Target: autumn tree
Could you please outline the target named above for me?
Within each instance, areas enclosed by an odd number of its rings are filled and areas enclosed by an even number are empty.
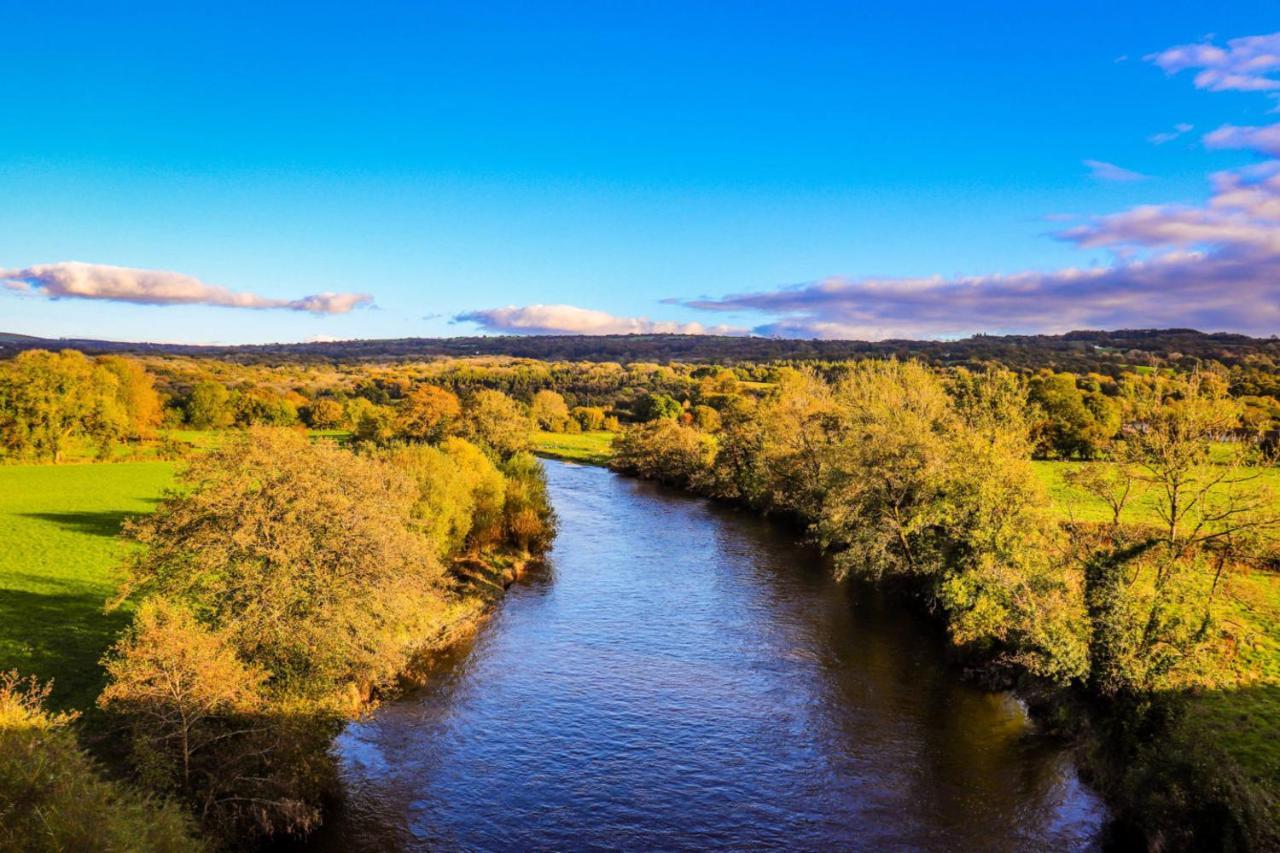
[[[397,415],[396,430],[399,435],[411,441],[436,443],[455,431],[462,411],[459,399],[451,392],[433,385],[419,385],[402,402]]]
[[[598,431],[604,428],[606,414],[603,408],[591,406],[577,406],[572,409],[571,415],[578,423],[581,429],[585,431]]]
[[[611,466],[618,470],[697,491],[710,489],[713,477],[712,470],[716,454],[715,440],[692,427],[667,418],[660,418],[650,422],[635,425],[625,431],[615,443]]]
[[[528,452],[519,452],[505,461],[501,468],[506,480],[503,511],[504,524],[508,540],[523,551],[535,553],[545,551],[550,545],[555,533],[555,514],[551,504],[544,470],[536,458]]]
[[[110,682],[97,701],[103,710],[130,718],[134,754],[150,787],[192,794],[207,786],[192,778],[193,768],[217,761],[219,756],[210,752],[229,736],[221,718],[258,710],[262,702],[261,688],[269,673],[240,661],[225,629],[215,630],[201,625],[184,606],[157,596],[145,600],[136,613],[132,628],[116,644],[105,663]],[[218,796],[207,789],[201,794]]]
[[[503,475],[489,458],[475,446],[460,438],[450,437],[437,446],[413,445],[389,450],[388,461],[396,468],[412,476],[417,485],[417,498],[412,511],[413,523],[432,544],[437,554],[444,559],[456,555],[467,547],[483,548],[501,539],[506,486]]]
[[[103,356],[98,359],[98,363],[116,377],[116,399],[125,416],[127,435],[132,438],[150,438],[162,419],[163,403],[156,389],[153,376],[136,360],[120,356]]]
[[[530,404],[530,413],[535,422],[543,429],[554,432],[563,432],[570,417],[569,409],[563,396],[554,391],[543,389],[535,393]]]
[[[342,427],[346,422],[346,410],[341,402],[331,397],[322,397],[312,401],[305,409],[305,420],[309,427],[322,430],[335,429]]]
[[[100,775],[99,767],[78,745],[72,714],[51,712],[46,706],[50,687],[12,672],[0,674],[0,849],[18,851],[128,850],[143,853],[171,853],[202,850],[206,847],[190,835],[189,821],[171,804],[162,803]]]

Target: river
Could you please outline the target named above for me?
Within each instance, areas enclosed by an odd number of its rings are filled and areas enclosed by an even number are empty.
[[[561,529],[548,562],[515,585],[471,644],[448,657],[428,686],[383,707],[370,719],[350,726],[337,742],[347,800],[316,841],[321,850],[710,848],[1028,850],[1090,849],[1107,816],[1099,798],[1079,781],[1069,751],[1037,731],[1015,698],[966,684],[944,659],[944,642],[934,622],[862,585],[835,582],[823,560],[780,528],[720,506],[596,468],[545,462]]]

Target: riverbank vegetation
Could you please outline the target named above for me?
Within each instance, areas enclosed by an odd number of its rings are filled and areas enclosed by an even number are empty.
[[[475,583],[492,586],[489,568],[546,548],[555,529],[539,468],[529,452],[613,467],[786,520],[833,554],[838,568],[914,594],[944,621],[965,664],[994,684],[1020,683],[1060,728],[1092,727],[1090,769],[1128,827],[1150,844],[1274,845],[1280,820],[1280,577],[1276,571],[1280,479],[1271,459],[1280,418],[1280,384],[1261,354],[1223,365],[1170,356],[1149,369],[1082,373],[944,368],[908,361],[737,364],[577,363],[488,358],[389,363],[234,362],[184,357],[100,358],[32,351],[0,364],[0,459],[0,481],[14,486],[1,497],[0,665],[54,680],[53,707],[83,709],[127,747],[102,757],[132,784],[189,805],[212,837],[244,839],[305,832],[319,820],[333,770],[324,752],[336,727],[393,684],[412,659],[482,607]],[[156,511],[128,524],[128,540],[113,538],[127,515]],[[66,465],[125,459],[169,460],[121,465]],[[1067,706],[1090,707],[1090,715],[1053,713]],[[178,470],[177,488],[159,496]]]
[[[864,362],[829,380],[810,370],[785,374],[767,396],[723,407],[719,430],[698,429],[693,418],[661,417],[630,429],[615,444],[614,468],[796,520],[835,556],[839,569],[911,589],[946,622],[955,646],[1003,682],[1021,677],[1074,688],[1100,708],[1096,776],[1144,838],[1171,845],[1266,846],[1275,843],[1280,816],[1274,751],[1277,650],[1275,639],[1276,564],[1280,514],[1266,443],[1249,426],[1247,409],[1214,374],[1126,377],[1084,455],[1105,460],[1056,473],[1067,490],[1090,497],[1095,513],[1078,518],[1071,499],[1055,504],[1031,460],[1043,438],[1044,409],[1029,400],[1036,386],[1007,371],[938,373],[916,363]],[[1225,727],[1214,727],[1232,705],[1242,714]]]

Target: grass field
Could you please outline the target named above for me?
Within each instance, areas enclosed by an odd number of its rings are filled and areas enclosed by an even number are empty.
[[[128,545],[116,537],[125,516],[149,511],[173,477],[175,465],[161,461],[102,465],[0,466],[0,672],[12,669],[55,681],[53,699],[60,708],[90,707],[103,684],[99,658],[129,618],[123,612],[104,614],[103,603],[115,590],[118,577],[114,571]]]
[[[610,432],[599,431],[574,434],[567,434],[538,431],[534,433],[534,452],[544,456],[595,465],[606,465],[612,455],[612,445],[616,435]]]

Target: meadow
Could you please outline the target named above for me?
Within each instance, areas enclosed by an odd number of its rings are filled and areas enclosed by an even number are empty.
[[[98,659],[128,621],[127,608],[105,614],[104,604],[115,591],[118,580],[117,566],[129,545],[117,536],[126,516],[150,511],[173,478],[175,462],[128,462],[113,464],[0,466],[0,672],[15,669],[54,682],[53,701],[59,708],[90,708],[105,681]]]
[[[533,448],[535,453],[542,456],[593,465],[606,465],[612,455],[612,446],[617,434],[605,431],[595,431],[572,434],[550,432],[538,429],[533,436]]]

